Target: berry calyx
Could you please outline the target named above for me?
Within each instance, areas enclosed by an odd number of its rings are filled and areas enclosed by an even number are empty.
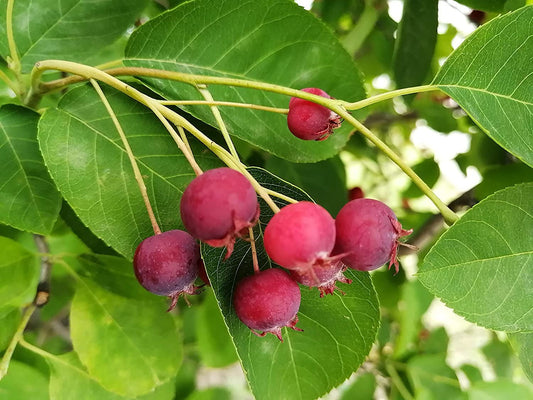
[[[231,255],[236,238],[246,236],[248,231],[248,227],[252,226],[257,222],[259,215],[259,205],[255,191],[251,184],[245,176],[239,172],[229,168],[217,168],[205,172],[194,179],[187,187],[183,194],[180,205],[181,218],[188,232],[193,236],[211,246],[216,247],[227,247],[226,259]]]
[[[404,230],[391,209],[382,202],[366,198],[349,201],[339,212],[336,219],[336,241],[334,254],[345,254],[341,259],[344,264],[353,269],[364,271],[375,270],[389,261],[389,268],[395,264],[396,274],[399,270],[399,265],[397,259],[397,248],[400,243],[399,238],[411,234],[413,230]]]
[[[285,268],[293,270],[307,271],[315,265],[328,263],[331,252],[335,244],[335,221],[324,208],[314,203],[306,201],[301,201],[284,207],[271,218],[264,231],[264,247],[269,257],[276,263]]]
[[[289,101],[289,112],[287,118],[287,123],[290,131],[297,137],[304,140],[312,140],[319,141],[327,139],[334,129],[340,126],[340,116],[323,106],[310,101],[294,97]],[[318,88],[306,88],[301,90],[303,91],[321,96],[330,99],[331,97],[325,92]]]
[[[317,287],[320,293],[320,297],[324,297],[324,295],[331,294],[337,289],[336,282],[340,282],[350,284],[352,281],[344,276],[343,272],[346,270],[346,266],[339,260],[339,261],[315,265],[307,271],[297,271],[299,270],[289,271],[294,280],[308,287]]]
[[[144,239],[138,246],[135,252],[133,263],[135,275],[140,284],[147,290],[157,295],[168,296],[172,301],[169,311],[174,308],[181,294],[196,294],[196,288],[192,285],[198,275],[201,258],[198,244],[194,238],[186,232],[179,230],[171,230]]]
[[[303,331],[295,326],[298,320],[297,315],[301,299],[301,294],[298,284],[285,272],[280,269],[271,268],[247,277],[238,282],[234,293],[233,300],[235,311],[238,317],[255,335],[262,337],[269,333],[273,334],[282,342],[281,327],[288,327],[294,330]]]

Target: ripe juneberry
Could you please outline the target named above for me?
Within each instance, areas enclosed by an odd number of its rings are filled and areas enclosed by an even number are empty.
[[[294,280],[295,280],[303,285],[310,287],[317,287],[320,293],[320,297],[329,294],[333,294],[334,290],[337,289],[336,284],[337,281],[348,284],[350,284],[352,281],[344,276],[343,272],[345,271],[346,267],[339,259],[335,262],[333,262],[324,264],[316,265],[305,271],[297,270],[289,271]]]
[[[194,294],[196,290],[193,283],[197,277],[201,260],[199,246],[195,239],[186,232],[179,230],[171,230],[144,239],[138,246],[135,252],[133,263],[135,275],[140,284],[149,291],[155,294],[171,298],[172,302],[169,310],[173,309],[177,302],[179,295],[183,293]]]
[[[264,231],[264,247],[269,257],[276,263],[285,268],[304,272],[316,265],[331,263],[330,254],[335,244],[335,221],[325,209],[314,203],[306,201],[302,201],[284,207],[271,218]]]
[[[298,285],[286,272],[276,268],[266,269],[239,281],[234,292],[233,301],[235,311],[239,319],[256,335],[261,337],[271,332],[282,341],[281,328],[286,326],[294,330],[302,331],[295,326],[298,320],[297,315],[301,299],[301,293]]]
[[[399,268],[397,257],[397,248],[400,243],[399,238],[410,234],[413,230],[404,230],[391,209],[382,202],[366,198],[349,201],[339,212],[336,219],[336,241],[334,254],[345,254],[341,260],[347,266],[354,269],[364,271],[374,270],[389,261],[389,269],[394,263],[397,274]]]
[[[226,259],[232,254],[236,237],[246,236],[249,227],[253,226],[257,221],[259,216],[259,205],[255,191],[251,184],[245,176],[239,172],[229,168],[217,168],[205,172],[194,179],[187,187],[183,194],[180,205],[181,217],[187,231],[193,236],[211,246],[216,247],[226,246],[227,250]]]
[[[327,139],[334,129],[340,126],[340,116],[323,106],[310,101],[294,97],[289,101],[289,110],[287,119],[287,123],[290,131],[297,137],[304,140],[314,140],[319,141]],[[331,97],[325,92],[318,88],[306,88],[301,90],[303,91],[330,99]]]

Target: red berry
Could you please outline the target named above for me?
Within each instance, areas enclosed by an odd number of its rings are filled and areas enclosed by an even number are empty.
[[[337,289],[336,284],[337,281],[348,284],[352,282],[351,280],[345,277],[343,273],[346,267],[339,259],[338,261],[316,265],[306,271],[291,271],[290,273],[294,280],[306,286],[313,287],[317,287],[320,293],[320,297],[329,294],[333,294],[334,290]]]
[[[335,113],[323,106],[310,101],[294,97],[289,101],[289,111],[287,119],[289,130],[297,137],[304,140],[325,140],[332,132],[332,130],[340,126],[340,117]],[[303,91],[321,96],[327,98],[331,98],[327,93],[320,89],[316,88],[306,88],[301,90]]]
[[[281,328],[285,326],[300,331],[302,330],[295,327],[298,320],[297,315],[300,304],[301,296],[298,284],[285,272],[280,269],[271,268],[242,279],[237,285],[234,293],[233,300],[235,311],[240,320],[257,336],[264,336],[268,333],[272,333],[282,341]],[[263,332],[258,334],[255,330]]]
[[[341,261],[352,269],[364,271],[374,270],[389,261],[389,269],[393,263],[397,273],[399,268],[396,257],[399,238],[410,234],[412,230],[404,230],[391,209],[380,201],[364,198],[350,201],[338,213],[336,221],[336,241],[334,254],[345,254]]]
[[[180,203],[181,218],[187,230],[191,235],[213,247],[227,247],[226,259],[232,253],[236,236],[242,236],[247,234],[248,228],[257,222],[259,215],[259,207],[257,197],[254,189],[246,177],[239,172],[229,168],[217,168],[205,172],[194,179],[188,186],[184,192]]]
[[[185,293],[192,294],[196,291],[193,283],[197,276],[201,260],[198,244],[194,238],[186,232],[179,230],[172,230],[144,239],[138,246],[133,259],[134,272],[140,284],[149,291],[155,294],[169,297],[173,300],[169,310],[174,307],[180,294]]]
[[[267,253],[274,262],[288,269],[306,271],[314,265],[329,262],[329,256],[335,245],[335,223],[333,219],[325,209],[315,203],[303,201],[298,203],[288,205],[282,208],[280,212],[274,215],[266,227],[264,233],[264,246]]]

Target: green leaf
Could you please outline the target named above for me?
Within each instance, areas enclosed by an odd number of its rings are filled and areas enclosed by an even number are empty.
[[[146,0],[137,0],[133,2],[126,0],[72,0],[50,1],[18,0],[14,2],[13,21],[14,37],[24,73],[30,72],[33,66],[37,61],[54,58],[72,61],[83,62],[122,36],[146,5]],[[4,23],[0,24],[0,54],[5,58],[9,53],[5,27],[6,15],[6,9],[5,5],[0,8],[0,18]]]
[[[344,165],[339,157],[334,157],[320,162],[312,163],[291,163],[285,160],[274,157],[270,157],[266,162],[265,169],[301,188],[313,198],[316,202],[329,211],[332,216],[336,216],[338,212],[346,203],[348,199],[348,194],[346,186],[346,174]]]
[[[482,381],[483,381],[483,377],[481,372],[478,367],[475,366],[470,364],[465,364],[461,365],[460,369],[466,376],[470,382],[471,385],[477,382]]]
[[[45,376],[35,369],[28,365],[15,360],[11,360],[9,366],[8,373],[0,382],[0,399],[5,400],[49,400],[48,389],[48,381]]]
[[[492,367],[497,377],[513,379],[513,354],[511,346],[508,342],[502,342],[493,334],[492,340],[481,348],[481,350]]]
[[[429,355],[420,355],[410,358],[407,364],[407,373],[415,392],[417,398],[423,399],[442,400],[464,399],[465,397],[461,390],[457,377],[454,371],[446,364],[444,355],[433,354]]]
[[[403,11],[402,18],[399,24],[395,46],[393,60],[393,65],[394,77],[397,84],[398,88],[403,88],[422,84],[429,72],[437,38],[438,12],[438,0],[405,0],[403,3]]]
[[[533,382],[533,332],[526,333],[515,333],[510,335],[511,345],[518,355],[523,369],[526,375],[531,382]]]
[[[37,125],[39,114],[24,107],[12,105],[5,105],[0,108],[0,159],[2,163],[0,174],[0,222],[14,226],[18,229],[47,235],[52,229],[60,210],[60,196],[44,165],[37,143]]]
[[[53,400],[73,399],[82,400],[134,400],[105,390],[91,375],[89,375],[74,352],[72,352],[56,356],[50,354],[46,358],[50,366],[51,373],[50,384],[50,398]],[[137,400],[171,400],[173,397],[172,385],[166,384],[157,388],[151,393],[147,395],[134,398]]]
[[[111,293],[88,279],[82,279],[73,300],[70,317],[72,342],[74,349],[89,372],[105,389],[121,395],[133,397],[146,394],[175,376],[182,359],[181,338],[172,316],[166,313],[164,304],[159,301],[134,300]]]
[[[492,20],[478,29],[466,40],[455,51],[447,60],[435,78],[433,83],[453,98],[487,134],[503,147],[529,165],[533,167],[533,137],[531,133],[533,125],[533,64],[531,57],[533,46],[533,6],[529,6]]]
[[[282,85],[297,89],[309,87],[320,87],[334,97],[352,101],[364,98],[365,94],[358,72],[350,56],[326,26],[292,1],[280,0],[248,1],[236,0],[222,0],[215,3],[209,0],[195,0],[184,4],[159,16],[140,27],[130,38],[126,51],[125,65],[207,75],[243,79]],[[346,144],[350,128],[347,123],[324,142],[304,141],[296,138],[288,130],[285,115],[241,108],[221,107],[220,110],[231,134],[279,157],[298,162],[314,162],[333,156]],[[209,88],[215,100],[234,101],[288,108],[289,97],[263,91],[212,84]],[[203,99],[195,87],[187,84],[147,78],[148,85],[169,99]],[[215,122],[210,109],[204,106],[184,107],[196,117],[215,126]]]
[[[487,198],[472,208],[441,237],[425,258],[423,264],[418,273],[419,280],[433,293],[440,298],[458,314],[470,321],[491,329],[511,332],[533,330],[533,297],[530,290],[533,277],[533,208],[533,184],[522,184],[501,191]]]
[[[238,359],[233,343],[229,335],[218,305],[212,291],[209,289],[204,300],[199,309],[196,322],[198,351],[203,365],[214,368],[218,368],[226,366],[237,361]]]
[[[533,170],[525,164],[519,163],[503,165],[488,168],[483,173],[483,181],[475,187],[475,199],[482,199],[497,191],[516,184],[533,181]]]
[[[9,306],[19,307],[33,300],[39,276],[39,261],[35,254],[30,252],[13,240],[0,236],[0,307]]]
[[[468,391],[468,400],[498,400],[521,399],[529,399],[533,398],[533,390],[527,386],[510,381],[504,380],[496,380],[498,381],[486,382],[476,382]]]
[[[428,159],[423,160],[417,164],[412,167],[415,172],[419,175],[430,188],[434,186],[438,179],[440,175],[440,170],[439,166],[434,159]],[[403,196],[409,198],[413,198],[420,197],[424,195],[422,191],[411,180],[411,182],[405,191],[403,192]]]
[[[314,399],[326,393],[349,377],[361,364],[368,353],[375,339],[379,322],[379,309],[376,295],[368,273],[350,270],[344,274],[354,282],[350,285],[338,284],[344,295],[339,292],[320,298],[317,289],[301,288],[302,296],[297,325],[304,333],[283,328],[283,343],[272,334],[262,338],[255,336],[237,317],[232,306],[233,288],[238,280],[252,273],[252,261],[249,243],[241,240],[236,243],[234,253],[227,261],[223,261],[224,249],[202,246],[202,253],[209,278],[226,323],[229,329],[254,396],[258,399]],[[283,181],[266,171],[258,168],[249,168],[250,172],[263,186],[300,200],[311,200],[301,190]],[[274,213],[261,201],[261,218],[255,229],[255,236],[260,268],[267,268],[272,265],[263,248],[261,232]],[[287,204],[279,201],[279,207]]]
[[[416,349],[416,343],[418,339],[419,333],[422,328],[421,318],[428,308],[434,298],[417,280],[402,285],[401,297],[398,306],[398,311],[399,333],[394,348],[394,357],[398,359],[403,357],[410,353],[413,353]]]
[[[39,140],[45,162],[60,191],[82,221],[91,231],[124,256],[131,259],[138,244],[145,238],[154,233],[128,157],[116,129],[98,95],[87,85],[70,91],[62,98],[58,109],[48,109],[39,122]],[[185,158],[157,118],[139,103],[118,92],[103,89],[127,137],[144,180],[156,218],[162,230],[177,229],[182,226],[179,214],[179,204],[182,192],[195,175]],[[221,165],[218,161],[195,142],[190,142],[199,165],[206,169]]]
[[[503,11],[505,4],[508,0],[458,0],[458,2],[463,4],[473,9],[492,12],[498,12]]]
[[[231,400],[231,392],[227,388],[217,387],[214,387],[207,389],[193,392],[190,396],[187,397],[186,400]]]
[[[347,390],[342,393],[340,400],[351,400],[355,399],[360,400],[373,400],[376,387],[376,378],[373,373],[367,372],[357,377],[354,383],[349,386]]]
[[[0,352],[7,348],[18,326],[19,322],[21,318],[21,313],[19,308],[7,306],[0,308],[0,325],[2,328],[0,331]]]

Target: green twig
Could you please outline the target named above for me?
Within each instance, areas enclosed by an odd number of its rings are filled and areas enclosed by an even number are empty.
[[[150,202],[145,184],[135,158],[125,134],[116,115],[99,85],[94,79],[90,79],[90,81],[105,107],[113,122],[118,132],[130,161],[134,174],[136,180],[139,188],[153,228],[154,234],[161,234],[161,230],[158,224]]]
[[[265,201],[274,212],[279,212],[279,208],[273,201],[268,193],[253,177],[242,163],[236,161],[228,151],[210,139],[185,118],[172,110],[159,103],[154,99],[146,95],[125,83],[101,70],[85,65],[67,61],[55,60],[48,60],[36,63],[32,72],[32,84],[28,98],[39,97],[42,93],[39,88],[41,87],[40,77],[44,71],[53,69],[63,71],[81,76],[84,80],[93,79],[101,81],[127,95],[133,99],[150,108],[153,107],[160,111],[163,116],[177,126],[181,126],[192,134],[218,157],[228,166],[237,170],[246,176],[256,191]]]
[[[25,311],[15,333],[10,342],[0,362],[0,381],[7,373],[12,356],[18,344],[21,340],[25,329],[28,323],[31,316],[36,309],[36,305],[32,304]]]
[[[389,362],[385,363],[385,367],[394,385],[398,390],[400,394],[404,400],[414,400],[415,398],[410,392],[399,375],[394,367]]]
[[[9,68],[13,70],[17,75],[20,75],[21,69],[20,61],[18,55],[17,47],[15,42],[13,28],[13,12],[14,0],[7,0],[6,23],[6,33],[8,45],[10,53],[10,59],[8,60],[8,64]]]
[[[365,126],[344,109],[340,107],[336,107],[332,109],[353,126],[377,147],[390,158],[393,162],[397,164],[399,168],[407,174],[411,179],[434,204],[441,213],[447,224],[451,225],[459,219],[459,218],[429,187],[404,161],[401,157],[397,155],[394,151],[376,136]]]
[[[288,108],[279,108],[248,103],[244,103],[224,101],[216,101],[194,100],[159,100],[159,103],[165,105],[194,105],[217,106],[227,106],[239,108],[245,108],[270,112],[282,114],[288,114]]]
[[[230,152],[237,162],[241,162],[240,161],[239,157],[227,128],[220,112],[216,105],[211,105],[210,108],[222,134]],[[210,92],[205,85],[197,85],[197,89],[202,95],[206,101],[213,102],[214,100]]]
[[[4,81],[9,88],[16,94],[18,94],[18,90],[19,90],[18,86],[8,77],[8,75],[1,70],[0,71],[0,80]]]
[[[350,103],[345,103],[341,105],[347,110],[357,110],[373,104],[397,97],[405,95],[431,91],[440,89],[436,86],[430,85],[425,85],[423,86],[418,86],[395,90],[373,96],[356,102]]]

